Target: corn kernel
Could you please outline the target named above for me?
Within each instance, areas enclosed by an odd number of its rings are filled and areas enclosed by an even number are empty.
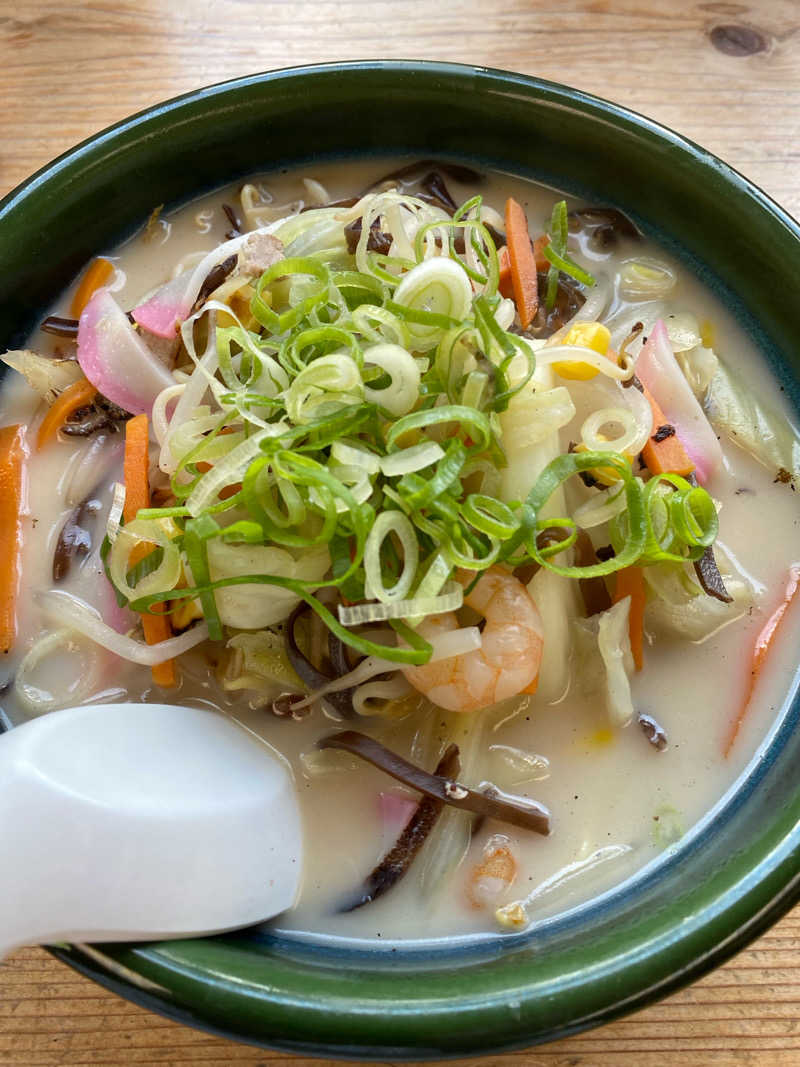
[[[497,909],[495,912],[495,919],[499,924],[508,928],[517,929],[526,925],[528,921],[528,916],[520,902],[516,902]]]
[[[713,349],[715,339],[715,335],[713,323],[708,319],[703,321],[700,330],[701,341],[704,347]]]
[[[250,285],[246,285],[232,294],[229,299],[229,305],[233,314],[222,311],[218,311],[218,326],[227,327],[237,325],[233,315],[236,315],[246,330],[253,330],[258,324],[250,310],[250,300],[255,291]],[[267,291],[264,295],[264,299],[267,304],[271,304],[271,294]]]
[[[589,474],[598,482],[605,486],[609,487],[618,483],[621,479],[620,475],[614,468],[608,467],[589,468],[585,473]],[[574,452],[584,452],[588,450],[582,442],[574,447]],[[626,459],[630,462],[632,457],[623,453]]]
[[[199,600],[186,598],[181,600],[171,602],[172,609],[170,615],[173,630],[180,631],[186,628],[193,622],[204,618],[203,611],[201,606]]]
[[[596,322],[578,323],[571,327],[560,343],[567,345],[577,345],[589,348],[604,356],[608,353],[611,337],[608,328],[603,324]],[[595,377],[598,373],[596,368],[587,363],[563,362],[555,362],[552,369],[563,378],[574,380],[589,380]]]
[[[613,743],[616,739],[616,735],[614,731],[609,728],[600,728],[591,735],[590,741],[592,745],[600,747],[606,746]]]

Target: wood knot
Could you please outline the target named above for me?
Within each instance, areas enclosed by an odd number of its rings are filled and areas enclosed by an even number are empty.
[[[711,43],[717,50],[726,55],[734,57],[742,57],[751,55],[768,50],[768,40],[766,36],[756,29],[745,25],[732,23],[714,26],[710,32]]]

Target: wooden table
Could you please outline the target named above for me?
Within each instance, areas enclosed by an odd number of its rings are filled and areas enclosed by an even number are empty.
[[[671,0],[509,0],[497,7],[489,0],[292,0],[92,0],[86,1],[0,0],[0,195],[51,158],[97,130],[161,99],[227,78],[287,65],[347,58],[437,58],[512,69],[568,83],[645,113],[698,141],[753,179],[792,213],[800,217],[800,10],[797,0],[763,0],[759,5]],[[618,1067],[800,1064],[800,913],[799,909],[726,966],[660,1004],[595,1031],[503,1060],[527,1064]],[[19,951],[0,970],[0,1065],[11,1067],[144,1064],[276,1064],[289,1058],[210,1037],[154,1017],[81,978],[40,950]]]

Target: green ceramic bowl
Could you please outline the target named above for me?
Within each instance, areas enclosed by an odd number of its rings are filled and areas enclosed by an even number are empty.
[[[373,62],[295,69],[239,80],[168,102],[101,133],[51,164],[0,203],[0,345],[17,346],[58,292],[97,250],[113,245],[139,225],[157,202],[172,205],[247,173],[313,160],[370,154],[459,158],[538,179],[597,202],[616,204],[683,258],[734,307],[798,406],[798,312],[774,280],[774,264],[800,263],[800,228],[759,190],[705,151],[630,111],[563,87],[493,70],[412,62]],[[110,988],[161,1013],[235,1038],[298,1052],[389,1060],[466,1055],[522,1047],[586,1028],[647,1003],[718,964],[781,915],[798,898],[800,715],[796,677],[765,751],[713,813],[683,840],[676,853],[604,897],[524,934],[500,938],[478,948],[368,954],[281,941],[256,933],[160,944],[58,950],[61,958]]]

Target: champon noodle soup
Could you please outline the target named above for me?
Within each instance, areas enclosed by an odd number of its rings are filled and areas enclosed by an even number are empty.
[[[720,800],[767,735],[791,674],[797,607],[800,441],[763,360],[713,296],[613,208],[564,201],[557,192],[517,180],[429,162],[396,169],[373,161],[270,176],[196,202],[166,219],[156,209],[134,241],[92,262],[24,351],[8,353],[0,460],[5,481],[2,640],[7,651],[5,707],[13,721],[88,701],[167,699],[219,709],[265,740],[290,762],[304,812],[307,859],[301,898],[278,928],[380,941],[518,931],[619,884],[669,849]]]

